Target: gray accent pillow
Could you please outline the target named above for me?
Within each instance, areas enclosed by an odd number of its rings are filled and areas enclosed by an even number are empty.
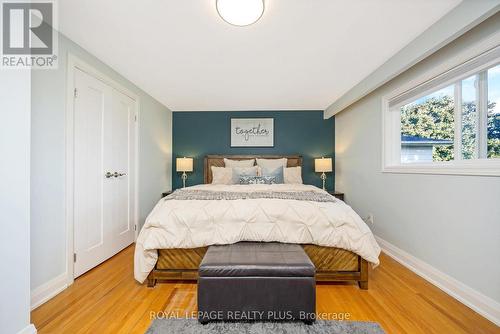
[[[261,176],[264,177],[274,177],[276,182],[280,184],[284,183],[284,168],[281,166],[274,168],[268,168],[262,167],[261,170]]]
[[[235,184],[239,184],[240,177],[247,176],[258,176],[258,169],[257,165],[252,167],[233,167],[232,170],[232,183]]]

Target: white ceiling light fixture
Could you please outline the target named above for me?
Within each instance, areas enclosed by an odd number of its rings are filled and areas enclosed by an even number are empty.
[[[216,7],[219,14],[223,20],[230,24],[238,26],[247,26],[252,24],[259,20],[263,14],[264,10],[264,0],[216,0]]]

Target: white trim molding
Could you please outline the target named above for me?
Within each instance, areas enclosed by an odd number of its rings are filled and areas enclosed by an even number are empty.
[[[498,326],[500,326],[500,303],[483,294],[450,276],[412,255],[381,238],[376,235],[376,239],[382,249],[383,252],[410,270],[445,292],[449,295],[470,308],[482,316],[491,321]]]
[[[30,324],[17,333],[18,334],[35,334],[37,333],[37,329],[36,328],[33,324]]]
[[[31,310],[33,310],[46,302],[64,290],[68,287],[67,280],[67,273],[65,272],[36,288],[31,291]]]
[[[479,159],[475,160],[464,160],[457,162],[450,161],[448,162],[436,162],[424,164],[410,164],[389,166],[384,165],[381,172],[388,173],[415,174],[432,174],[455,175],[461,175],[465,176],[468,175],[485,176],[496,177],[500,176],[500,161],[483,159]]]

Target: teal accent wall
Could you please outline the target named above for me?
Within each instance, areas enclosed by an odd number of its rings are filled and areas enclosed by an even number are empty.
[[[334,157],[334,129],[335,123],[334,116],[327,120],[323,120],[323,111],[253,111],[231,112],[173,112],[173,169],[172,180],[173,190],[182,187],[181,175],[175,171],[175,158],[185,156],[194,158],[194,173],[189,173],[187,185],[203,184],[203,161],[205,156],[211,154],[223,154],[227,155],[244,154],[281,154],[285,155],[298,154],[303,156],[303,180],[305,184],[321,185],[320,175],[314,172],[314,158],[323,156]],[[270,117],[274,118],[274,148],[230,148],[230,121],[231,117],[249,118]],[[327,173],[327,189],[334,189],[334,173]]]

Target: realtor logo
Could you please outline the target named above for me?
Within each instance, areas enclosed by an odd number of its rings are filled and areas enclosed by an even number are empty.
[[[2,59],[1,64],[3,68],[23,68],[27,67],[42,68],[57,68],[57,56],[55,53],[57,49],[57,34],[55,29],[54,4],[51,0],[41,2],[2,2]]]

